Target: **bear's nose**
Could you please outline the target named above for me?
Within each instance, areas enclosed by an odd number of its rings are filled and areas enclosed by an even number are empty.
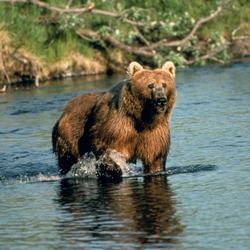
[[[156,99],[156,101],[157,105],[161,106],[165,106],[167,102],[167,99],[164,97],[160,97]]]

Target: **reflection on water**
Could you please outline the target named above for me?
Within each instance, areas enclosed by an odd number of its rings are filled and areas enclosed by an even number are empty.
[[[126,242],[130,246],[140,246],[145,244],[148,247],[163,247],[178,245],[179,241],[177,236],[182,232],[183,227],[175,213],[175,203],[172,190],[167,181],[167,176],[152,176],[152,177],[129,179],[125,179],[121,182],[117,183],[90,181],[85,181],[81,179],[65,179],[61,181],[61,185],[58,191],[58,202],[65,218],[61,223],[62,236],[69,244],[76,240],[84,243],[87,248],[92,246],[110,246],[111,241],[113,246],[122,246]]]

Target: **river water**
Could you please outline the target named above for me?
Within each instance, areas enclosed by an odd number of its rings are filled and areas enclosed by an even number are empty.
[[[92,89],[107,89],[121,79],[115,77],[102,79],[94,78],[80,78],[43,84],[40,88],[21,89],[0,94],[0,144],[1,148],[0,163],[0,249],[210,249],[250,249],[250,63],[230,65],[226,67],[216,66],[186,69],[177,71],[178,102],[171,121],[172,144],[167,163],[166,175],[142,177],[140,166],[134,166],[129,175],[116,183],[99,181],[92,175],[84,175],[80,178],[63,178],[58,175],[56,161],[51,149],[51,129],[59,117],[66,102],[76,96]]]

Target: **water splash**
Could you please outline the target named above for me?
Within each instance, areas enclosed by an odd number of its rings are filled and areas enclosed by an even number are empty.
[[[97,158],[92,152],[84,155],[81,158],[77,163],[73,165],[71,169],[65,177],[68,178],[98,178],[98,166],[105,164],[105,160],[102,158],[97,159]],[[109,155],[110,159],[116,163],[120,167],[122,174],[123,178],[129,177],[144,176],[143,171],[143,165],[139,162],[136,164],[128,164],[126,161],[124,156],[120,153],[114,150],[110,150]],[[217,165],[205,164],[196,164],[194,165],[181,166],[171,167],[167,167],[166,171],[154,174],[152,175],[168,175],[179,174],[192,173],[206,171],[213,171],[217,169]]]
[[[113,161],[117,163],[120,167],[122,172],[122,177],[129,177],[133,176],[142,175],[143,173],[143,169],[141,164],[131,164],[133,163],[128,164],[126,161],[124,156],[120,153],[114,150],[112,150],[109,155]]]
[[[97,178],[96,171],[96,165],[98,162],[98,161],[95,155],[91,152],[83,155],[79,161],[71,167],[71,169],[65,176],[65,178]]]
[[[78,162],[72,166],[71,170],[66,174],[65,178],[97,178],[98,174],[98,166],[102,165],[103,163],[105,166],[105,161],[102,157],[98,158],[91,152],[89,153],[84,154]],[[109,156],[111,160],[115,162],[120,168],[122,173],[122,177],[128,177],[142,174],[142,167],[138,165],[126,163],[124,156],[120,153],[114,150],[110,150],[109,152]]]

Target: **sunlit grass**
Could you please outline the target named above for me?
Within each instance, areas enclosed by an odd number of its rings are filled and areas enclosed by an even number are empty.
[[[118,19],[105,17],[100,15],[85,14],[81,16],[74,15],[63,16],[58,13],[37,7],[31,4],[18,4],[0,3],[0,29],[8,32],[11,42],[12,48],[23,48],[38,57],[46,63],[60,61],[68,55],[73,52],[79,53],[88,58],[92,57],[96,48],[86,40],[79,37],[76,33],[76,28],[71,25],[77,25],[81,28],[91,29],[96,31],[105,26],[109,27],[114,33],[118,30],[123,36],[122,42],[129,44],[133,44],[133,28]],[[139,7],[145,10],[145,20],[150,17],[151,22],[155,20],[159,22],[163,16],[169,17],[173,16],[183,18],[188,13],[189,17],[196,22],[199,18],[209,16],[211,12],[217,8],[218,0],[207,1],[195,0],[190,1],[182,0],[131,0],[125,1],[104,0],[95,2],[95,8],[123,13],[125,10],[132,7]],[[211,34],[218,33],[226,37],[231,35],[232,31],[236,29],[241,22],[249,22],[250,4],[248,0],[231,0],[230,4],[227,5],[223,14],[210,22],[204,25],[198,30],[197,35],[205,39],[209,39]],[[144,34],[146,36],[168,36],[171,40],[170,27],[166,26],[160,33],[154,30]],[[176,30],[182,30],[181,36],[187,34],[193,24],[186,24],[180,21]],[[71,1],[65,0],[49,0],[48,3],[52,5],[64,8]],[[71,6],[84,7],[88,7],[88,1],[75,0],[71,2]],[[185,25],[190,27],[185,29]]]

